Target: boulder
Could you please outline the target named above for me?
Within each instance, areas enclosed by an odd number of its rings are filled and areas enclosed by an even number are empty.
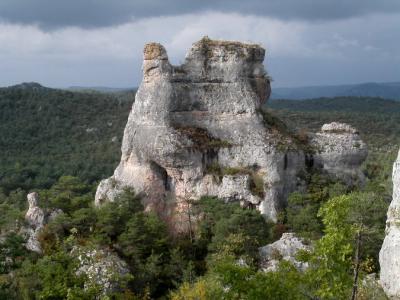
[[[385,238],[379,254],[379,261],[381,270],[380,273],[380,281],[383,288],[387,295],[392,299],[400,299],[400,150],[399,155],[393,167],[393,198],[388,210],[387,217]]]
[[[76,273],[78,275],[86,275],[87,279],[85,283],[85,288],[96,287],[101,289],[101,293],[104,295],[108,293],[117,291],[121,288],[121,284],[125,279],[129,279],[129,269],[127,264],[114,253],[109,250],[103,249],[98,249],[83,247],[76,247],[71,250],[71,255],[77,259],[79,263]]]
[[[308,263],[301,262],[296,259],[297,252],[300,250],[309,251],[311,250],[311,246],[305,244],[303,240],[297,237],[296,237],[294,233],[283,233],[282,237],[277,241],[273,243],[259,248],[260,259],[260,267],[264,272],[276,271],[278,267],[281,260],[285,260],[291,262],[298,270],[303,271],[308,267]]]

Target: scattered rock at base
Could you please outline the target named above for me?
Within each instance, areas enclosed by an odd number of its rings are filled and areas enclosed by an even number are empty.
[[[85,283],[85,288],[95,287],[100,288],[101,292],[103,295],[108,293],[118,291],[121,287],[121,283],[130,276],[129,269],[126,263],[114,253],[109,250],[103,249],[91,249],[83,247],[75,247],[71,252],[72,256],[78,259],[79,265],[76,274],[79,275],[86,274],[87,280]]]
[[[308,263],[301,262],[296,259],[296,255],[299,250],[311,251],[311,246],[304,244],[303,240],[297,237],[296,237],[294,233],[283,233],[282,237],[277,241],[273,243],[259,248],[259,253],[261,258],[260,263],[260,268],[266,272],[277,271],[279,264],[281,260],[285,260],[291,262],[298,270],[303,271],[307,269]]]

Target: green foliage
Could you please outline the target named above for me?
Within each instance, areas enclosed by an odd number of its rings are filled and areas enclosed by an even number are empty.
[[[218,199],[206,197],[190,205],[188,213],[194,220],[189,233],[171,236],[165,223],[156,214],[144,212],[140,199],[133,191],[127,190],[113,203],[108,203],[97,209],[92,206],[96,181],[109,175],[119,159],[119,142],[110,141],[115,136],[120,140],[133,97],[128,101],[114,95],[91,93],[77,93],[42,88],[36,89],[9,88],[0,90],[0,185],[1,240],[0,247],[1,272],[0,281],[0,299],[93,299],[100,297],[98,288],[84,289],[86,278],[75,274],[77,262],[69,253],[73,246],[107,247],[128,262],[133,278],[127,282],[126,290],[107,296],[113,299],[150,299],[165,298],[169,291],[176,289],[171,295],[171,299],[349,299],[355,262],[356,237],[360,232],[360,282],[366,273],[377,271],[377,254],[383,238],[386,209],[391,196],[391,170],[399,141],[399,104],[381,99],[345,98],[269,103],[275,109],[264,113],[265,124],[281,139],[282,150],[287,150],[289,139],[302,148],[308,139],[304,129],[318,130],[323,123],[334,121],[348,122],[358,128],[369,146],[370,154],[364,168],[368,181],[363,191],[350,193],[339,181],[333,181],[320,174],[303,175],[308,187],[304,193],[295,193],[290,196],[286,210],[273,228],[257,211],[242,208],[236,203],[226,203]],[[263,273],[257,271],[258,247],[271,242],[271,230],[276,238],[287,229],[315,241],[313,253],[301,253],[300,258],[309,262],[311,268],[303,275],[287,262],[282,262],[277,272]],[[32,189],[39,190],[42,208],[60,208],[64,211],[41,231],[39,238],[44,251],[44,256],[33,255],[25,250],[23,238],[16,233],[21,226],[26,205],[26,193]],[[256,168],[226,168],[210,164],[208,172],[217,176],[247,174],[251,177],[251,188],[254,194],[261,196],[264,191],[264,183]],[[193,138],[205,140],[207,147],[230,147],[229,143],[209,137],[196,130]],[[384,297],[379,289],[360,284],[359,299]]]
[[[305,275],[311,290],[315,290],[315,295],[324,299],[348,299],[351,294],[351,289],[353,285],[353,273],[358,264],[362,264],[363,261],[368,262],[370,255],[374,253],[375,258],[382,242],[383,224],[382,219],[384,219],[387,206],[378,195],[371,193],[360,192],[347,195],[338,196],[331,199],[322,206],[319,213],[324,225],[324,236],[316,242],[314,246],[314,251],[310,254],[304,254],[303,259],[309,262],[310,266]],[[360,272],[370,272],[374,270],[368,269]]]
[[[6,274],[15,269],[19,268],[25,256],[26,257],[30,255],[24,246],[24,242],[25,242],[24,238],[14,232],[10,232],[5,236],[3,241],[0,242],[0,274]]]
[[[351,242],[354,232],[351,224],[342,222],[349,216],[351,198],[347,196],[340,196],[330,200],[320,209],[319,216],[321,216],[325,227],[324,231],[325,235],[316,243],[314,251],[308,259],[310,266],[306,273],[307,278],[309,283],[313,285],[316,295],[324,299],[345,299],[350,297],[350,290],[352,285],[351,274],[353,248]]]
[[[291,194],[288,199],[288,204],[286,210],[286,224],[288,228],[303,237],[314,239],[321,237],[322,233],[322,224],[321,220],[318,216],[318,212],[320,208],[329,198],[347,193],[347,188],[339,182],[334,182],[326,175],[315,172],[306,178],[307,190],[305,193],[296,192]]]
[[[35,263],[27,261],[23,264],[22,268],[18,271],[15,284],[19,294],[22,299],[93,299],[97,291],[92,289],[88,290],[84,288],[85,278],[76,274],[76,269],[78,262],[65,252],[61,250],[49,256],[45,256],[41,258]]]
[[[303,293],[303,289],[301,276],[295,268],[288,263],[282,262],[277,272],[271,272],[265,273],[257,270],[244,264],[238,263],[235,257],[224,251],[214,255],[213,266],[206,275],[198,279],[194,284],[184,283],[177,291],[172,293],[171,299],[234,299],[275,299],[279,300],[294,299],[308,299]]]
[[[320,236],[322,232],[322,225],[320,220],[317,216],[320,204],[319,202],[315,201],[315,198],[310,197],[306,194],[302,194],[297,191],[289,196],[288,203],[288,207],[286,208],[287,216],[287,226],[292,230],[301,236],[311,238],[315,238]]]
[[[207,197],[202,197],[199,202],[195,203],[195,214],[201,215],[197,231],[195,235],[195,243],[200,246],[208,245],[208,250],[212,252],[224,245],[229,234],[241,234],[249,238],[246,250],[248,255],[256,259],[257,254],[257,246],[267,243],[270,239],[270,224],[262,217],[258,211],[241,208],[238,203],[225,203],[217,198]]]
[[[58,208],[62,210],[66,213],[69,213],[78,209],[81,208],[87,207],[92,201],[93,196],[92,191],[92,186],[82,183],[80,179],[76,177],[70,176],[61,176],[55,184],[48,190],[44,190],[40,192],[41,207],[52,208]]]
[[[143,207],[141,203],[140,198],[136,196],[132,190],[126,190],[113,202],[106,203],[96,210],[96,222],[94,225],[94,235],[97,242],[107,245],[117,240],[118,236],[122,234],[126,228],[129,220],[137,213],[142,211]]]
[[[124,99],[115,94],[75,92],[44,88],[17,87],[0,88],[0,154],[0,184],[6,194],[18,188],[26,190],[41,188],[49,188],[61,175],[72,175],[78,177],[84,182],[91,183],[107,176],[111,173],[119,159],[120,142],[112,142],[114,136],[120,141],[129,111],[134,98],[131,93],[128,100]]]

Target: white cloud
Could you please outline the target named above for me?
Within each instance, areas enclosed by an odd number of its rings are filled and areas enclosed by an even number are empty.
[[[71,27],[46,32],[34,25],[12,25],[4,23],[0,24],[0,69],[8,71],[0,77],[0,85],[12,84],[26,80],[40,81],[44,84],[52,86],[65,86],[78,84],[87,85],[131,86],[137,85],[140,79],[141,54],[144,43],[151,41],[157,41],[165,45],[173,63],[183,63],[185,53],[191,44],[205,35],[218,39],[230,39],[260,43],[267,48],[267,66],[271,65],[271,72],[278,85],[325,84],[329,82],[336,83],[347,81],[384,80],[400,80],[400,65],[397,71],[392,62],[399,63],[399,41],[394,38],[400,26],[400,15],[375,15],[350,19],[325,22],[287,21],[257,16],[246,16],[235,13],[224,13],[206,12],[201,14],[192,14],[134,20],[122,25],[102,28],[86,29]],[[375,68],[383,68],[388,63],[388,74],[378,78],[384,72],[373,72]],[[367,64],[373,76],[367,77],[365,71]],[[344,76],[340,69],[350,72]],[[350,61],[354,64],[350,69],[348,65]],[[357,66],[363,71],[358,73]],[[320,72],[328,72],[328,76]]]

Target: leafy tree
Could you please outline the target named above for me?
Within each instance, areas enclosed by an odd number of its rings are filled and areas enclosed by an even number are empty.
[[[307,280],[317,296],[326,299],[345,299],[350,298],[355,299],[358,286],[360,269],[363,259],[367,262],[369,255],[371,246],[381,245],[384,220],[387,207],[382,198],[373,193],[359,192],[332,198],[321,207],[319,214],[322,218],[324,226],[324,236],[316,242],[314,250],[310,256],[305,255],[306,260],[310,263],[310,268],[306,271]],[[371,252],[376,253],[376,248]]]
[[[15,284],[19,294],[22,299],[93,299],[99,291],[95,289],[86,290],[84,287],[85,278],[76,274],[77,261],[72,258],[69,254],[61,250],[49,256],[45,256],[34,263],[27,261],[23,264],[22,268],[18,271]]]
[[[351,241],[354,232],[351,224],[344,222],[350,213],[350,197],[346,196],[339,196],[328,201],[321,209],[319,214],[322,218],[325,227],[324,232],[324,236],[316,242],[314,250],[308,260],[310,266],[306,273],[307,279],[312,288],[315,292],[316,296],[326,299],[345,299],[350,296],[352,283],[351,274],[353,249]]]

